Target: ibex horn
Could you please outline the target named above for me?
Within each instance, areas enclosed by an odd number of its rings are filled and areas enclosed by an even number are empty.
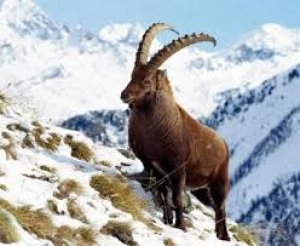
[[[140,43],[139,44],[138,50],[136,54],[136,59],[135,63],[136,65],[141,64],[147,64],[147,61],[151,44],[156,35],[160,32],[164,30],[170,30],[176,33],[177,34],[179,34],[172,26],[164,23],[154,23],[146,30]]]
[[[195,33],[191,35],[185,35],[185,36],[173,41],[169,44],[165,46],[154,55],[151,59],[148,64],[149,67],[152,68],[158,69],[168,58],[185,47],[193,44],[199,42],[207,41],[212,42],[215,47],[216,43],[216,40],[212,37],[206,34],[200,33],[202,34],[195,34]]]

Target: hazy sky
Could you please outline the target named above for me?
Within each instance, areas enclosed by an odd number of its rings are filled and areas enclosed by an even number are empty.
[[[300,29],[300,0],[204,0],[175,0],[173,1],[165,0],[63,0],[35,0],[54,20],[67,24],[73,28],[76,24],[82,24],[94,33],[98,32],[100,28],[107,24],[116,23],[128,23],[139,22],[146,28],[150,23],[160,21],[170,23],[181,33],[199,32],[203,31],[214,35],[217,39],[220,47],[230,43],[237,39],[244,33],[253,29],[259,28],[262,24],[273,22],[292,28],[296,28]]]

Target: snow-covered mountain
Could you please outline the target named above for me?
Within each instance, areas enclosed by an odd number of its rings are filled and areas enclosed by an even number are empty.
[[[222,50],[207,52],[201,50],[202,45],[184,49],[169,60],[164,66],[168,71],[177,99],[191,114],[217,129],[223,134],[229,143],[232,154],[230,171],[232,188],[229,200],[230,215],[237,220],[249,223],[253,226],[260,225],[258,218],[269,224],[263,232],[266,241],[273,240],[270,245],[293,245],[300,244],[298,226],[300,222],[297,207],[299,203],[299,176],[298,149],[300,145],[299,138],[299,114],[300,102],[297,94],[300,84],[300,30],[289,29],[276,24],[266,24],[259,29],[247,34],[238,41]],[[145,28],[138,24],[113,24],[105,27],[95,34],[80,26],[73,28],[55,22],[31,0],[2,0],[0,4],[0,92],[8,97],[10,112],[21,117],[22,121],[29,122],[36,120],[55,125],[61,125],[67,128],[83,131],[96,142],[100,141],[111,146],[126,146],[126,135],[127,113],[119,98],[121,91],[129,81],[137,46]],[[289,234],[288,238],[273,237],[272,231],[282,227]],[[163,44],[156,39],[151,50],[152,54]],[[194,30],[201,32],[210,30]]]
[[[298,95],[300,88],[300,64],[280,74],[265,81],[259,86],[253,89],[245,91],[241,90],[227,91],[224,95],[225,99],[205,122],[218,130],[228,141],[231,147],[232,157],[230,173],[231,177],[231,192],[229,202],[231,208],[231,216],[242,222],[252,223],[258,227],[263,223],[269,231],[264,233],[271,245],[297,245],[296,240],[299,235],[300,216],[298,207],[299,203],[299,180],[300,168],[299,161],[300,155],[298,151],[300,144],[300,119],[299,115],[300,109],[300,101]]]
[[[124,108],[119,98],[120,92],[129,80],[137,45],[144,29],[138,24],[114,24],[104,28],[96,36],[81,26],[73,29],[54,22],[37,6],[30,0],[6,0],[1,2],[0,19],[1,26],[0,35],[0,61],[1,84],[12,84],[6,93],[12,96],[16,111],[26,112],[30,118],[41,118],[56,122],[81,113],[85,113],[90,110]],[[210,53],[201,51],[201,45],[183,50],[170,59],[165,65],[168,70],[178,100],[196,116],[207,116],[218,104],[215,100],[216,94],[225,90],[246,85],[251,87],[259,84],[264,80],[298,63],[300,59],[299,51],[300,35],[298,30],[290,30],[274,24],[267,24],[226,49]],[[151,50],[156,50],[162,45],[157,40]],[[201,32],[210,30],[197,30]]]

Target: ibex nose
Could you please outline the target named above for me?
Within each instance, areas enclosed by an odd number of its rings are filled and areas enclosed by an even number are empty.
[[[133,102],[134,100],[134,99],[131,93],[128,93],[127,90],[123,90],[125,91],[122,91],[121,96],[121,100],[125,103],[129,104]]]
[[[129,97],[129,94],[124,90],[123,92],[122,90],[121,96],[121,100],[124,100]]]

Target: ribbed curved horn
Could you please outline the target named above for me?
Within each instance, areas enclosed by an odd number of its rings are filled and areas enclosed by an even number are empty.
[[[164,30],[170,30],[174,32],[179,35],[179,33],[175,30],[174,30],[172,26],[164,23],[154,23],[146,30],[139,45],[138,50],[136,54],[136,59],[135,64],[146,64],[147,62],[148,57],[151,44],[156,35],[160,32]]]
[[[206,34],[200,33],[202,34],[195,34],[195,33],[191,35],[185,35],[185,36],[173,41],[169,44],[165,46],[154,55],[151,59],[148,64],[149,68],[153,68],[158,69],[167,59],[180,50],[188,46],[198,42],[208,41],[213,43],[215,47],[216,43],[216,40],[212,37]]]

